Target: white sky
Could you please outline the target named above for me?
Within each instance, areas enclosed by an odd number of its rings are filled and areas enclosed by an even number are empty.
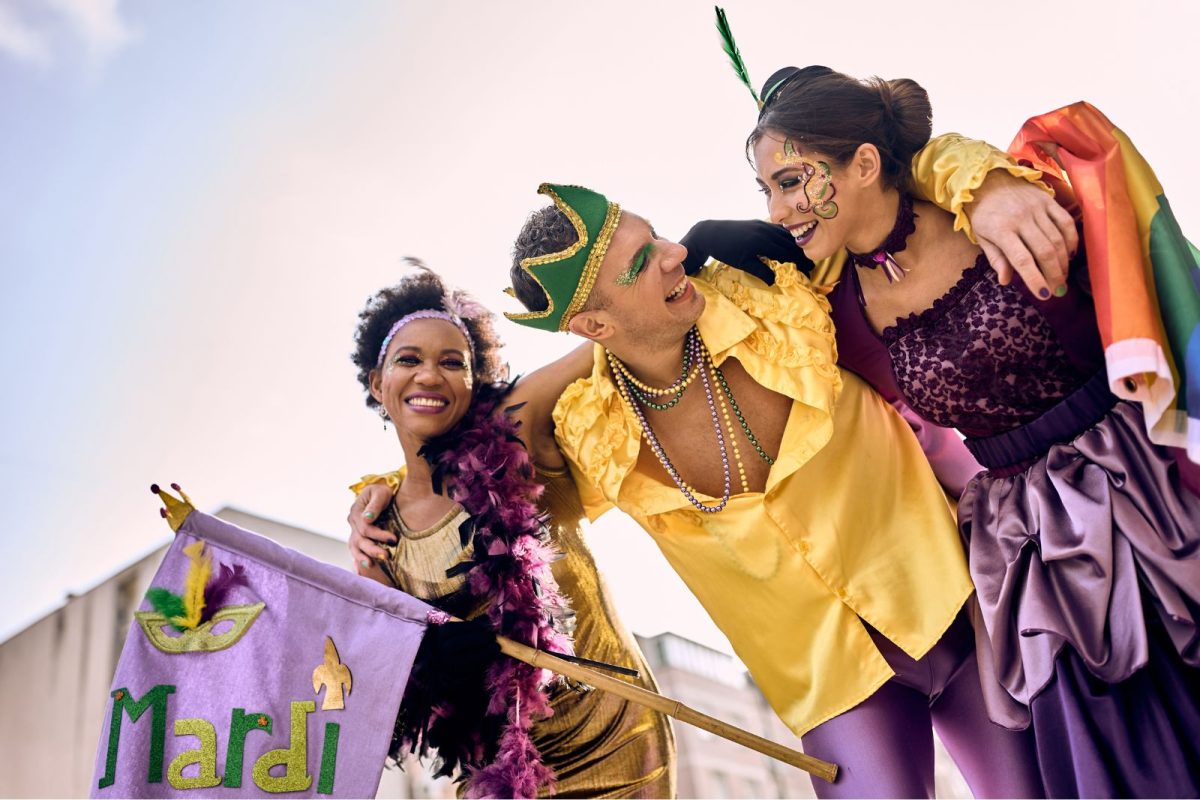
[[[205,510],[227,504],[344,538],[349,485],[359,474],[395,466],[399,447],[364,407],[348,356],[356,313],[370,292],[395,280],[404,255],[417,255],[501,311],[510,243],[544,180],[589,184],[652,220],[663,235],[681,235],[697,218],[758,216],[763,210],[740,146],[755,117],[751,99],[726,66],[707,2],[211,2],[200,5],[102,0],[0,0],[0,360],[5,388],[0,398],[0,536],[0,640],[166,539],[149,483],[179,481]],[[1090,2],[730,2],[726,9],[755,82],[783,64],[823,63],[853,74],[916,78],[931,92],[937,132],[955,130],[1006,145],[1025,118],[1081,98],[1091,100],[1130,135],[1156,169],[1185,231],[1200,224],[1196,47],[1197,5],[1180,0],[1119,5]],[[628,624],[643,634],[669,629],[727,649],[645,535],[614,512],[588,535]],[[519,373],[568,348],[571,339],[503,325],[510,361]]]

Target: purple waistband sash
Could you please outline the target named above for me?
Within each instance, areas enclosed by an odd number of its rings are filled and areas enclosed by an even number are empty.
[[[966,438],[964,443],[977,460],[990,471],[1028,462],[1045,454],[1052,445],[1071,440],[1100,421],[1116,405],[1117,399],[1109,389],[1106,370],[1101,370],[1079,388],[1034,420],[1013,430],[987,437]]]

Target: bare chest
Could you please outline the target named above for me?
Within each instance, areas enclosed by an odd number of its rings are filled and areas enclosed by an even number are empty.
[[[710,381],[713,403],[709,403],[701,380],[693,381],[676,407],[663,411],[643,409],[651,434],[658,443],[665,458],[684,482],[700,492],[717,498],[723,494],[727,462],[730,476],[730,494],[746,491],[759,492],[764,491],[770,466],[759,453],[760,449],[773,459],[777,457],[792,404],[792,399],[757,384],[736,359],[727,359],[720,368],[733,399],[732,403],[718,381]],[[644,441],[639,457],[638,471],[667,485],[674,485],[673,479],[648,441]]]

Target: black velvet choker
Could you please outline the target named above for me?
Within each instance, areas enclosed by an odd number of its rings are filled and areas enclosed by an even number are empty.
[[[891,231],[880,246],[870,253],[862,254],[847,250],[855,265],[869,269],[882,268],[890,283],[898,282],[909,272],[895,261],[894,254],[905,250],[907,238],[915,231],[915,215],[911,196],[902,192],[899,198],[899,204],[895,223]]]

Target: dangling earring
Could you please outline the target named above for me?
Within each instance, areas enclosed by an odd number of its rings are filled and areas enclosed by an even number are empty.
[[[386,432],[388,429],[388,425],[389,415],[385,407],[381,404],[378,408],[378,413],[380,417],[383,421],[383,428]]]

